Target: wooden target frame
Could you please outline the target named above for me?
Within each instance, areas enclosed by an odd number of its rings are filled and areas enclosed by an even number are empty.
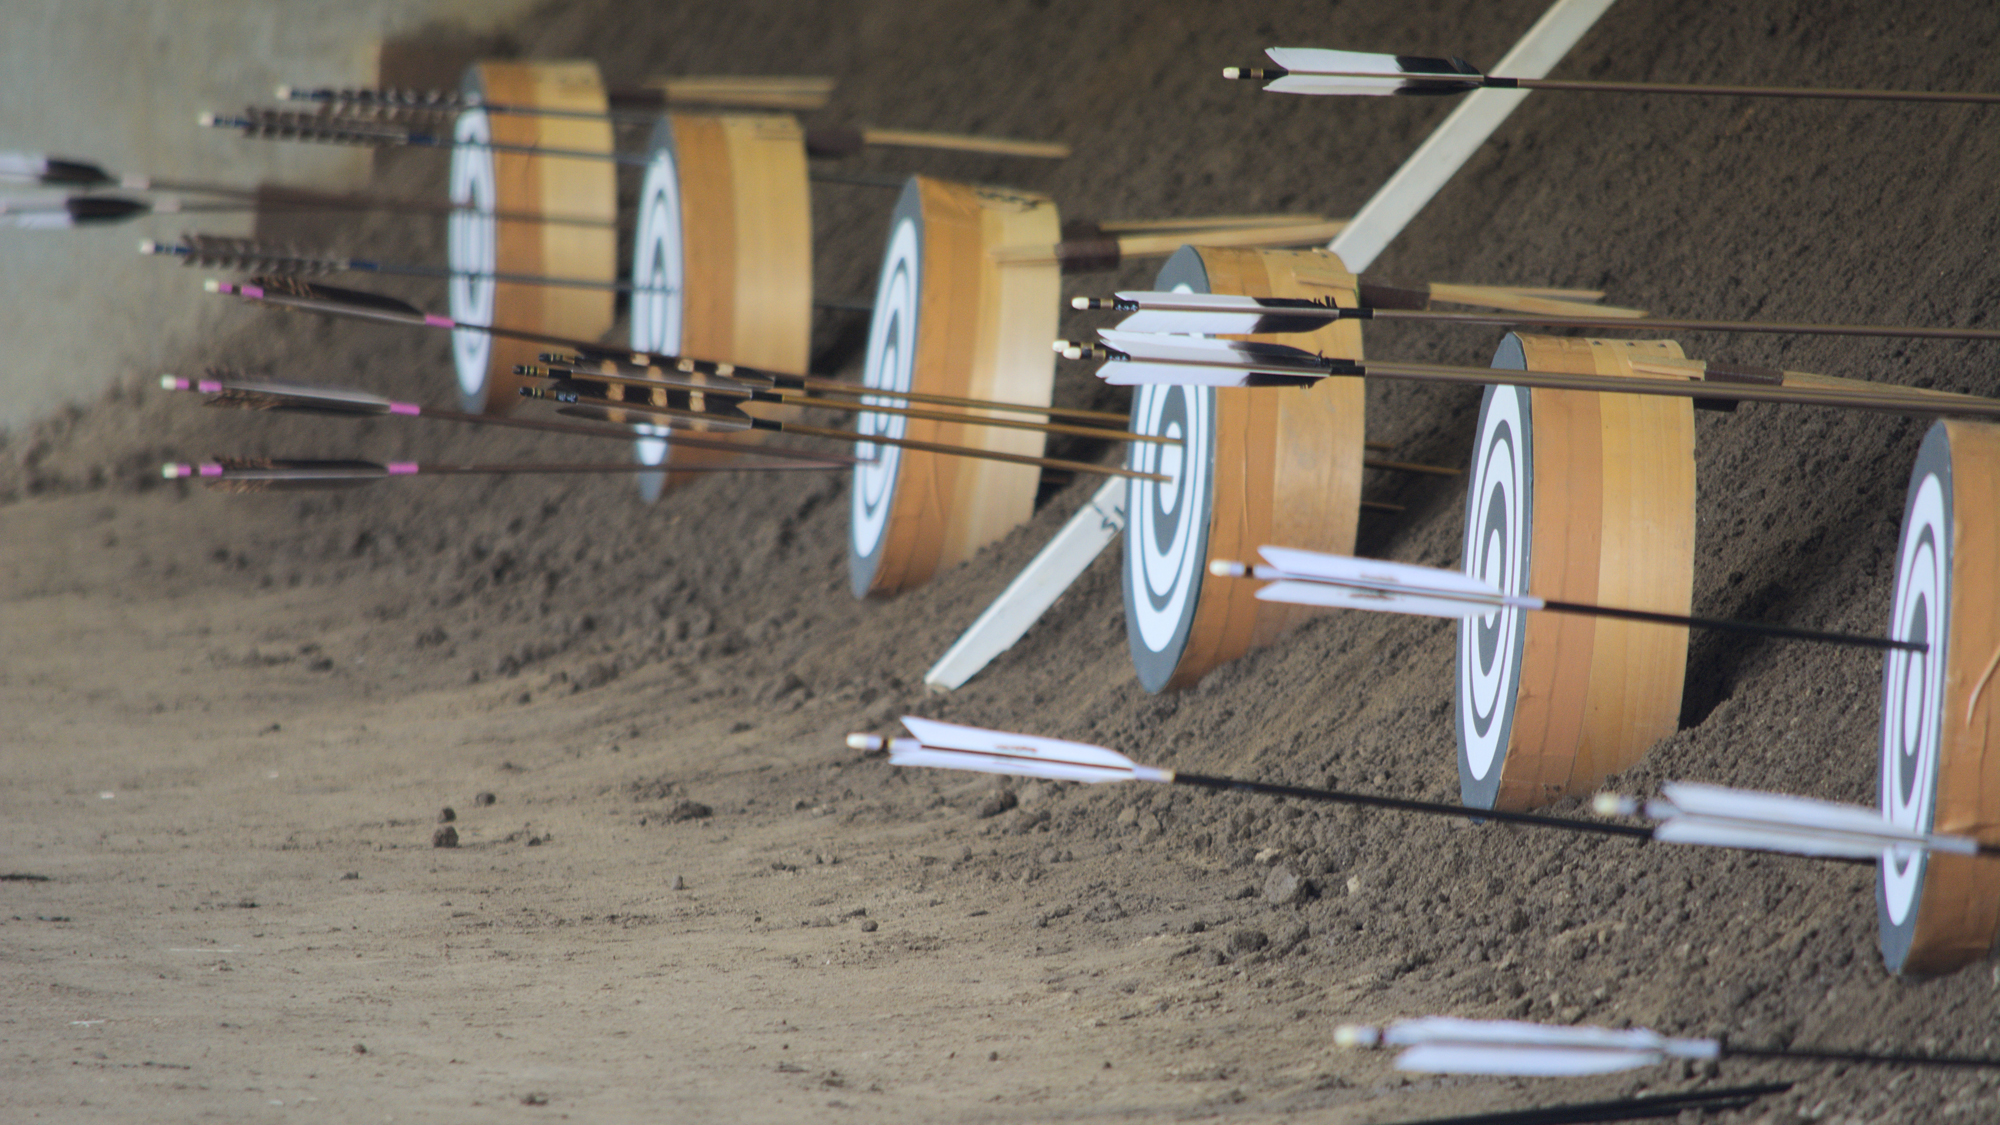
[[[1351,555],[1358,527],[1365,433],[1365,387],[1361,379],[1329,378],[1309,388],[1262,389],[1151,385],[1136,390],[1130,429],[1139,434],[1179,437],[1182,446],[1133,443],[1130,468],[1172,476],[1172,483],[1133,480],[1128,487],[1123,572],[1128,646],[1142,685],[1153,693],[1191,686],[1212,669],[1274,639],[1319,609],[1256,600],[1254,583],[1207,580],[1211,557],[1254,560],[1257,547],[1269,543]],[[1162,268],[1153,288],[1170,291],[1332,299],[1340,306],[1354,307],[1358,282],[1337,257],[1328,252],[1182,247]],[[1359,321],[1333,322],[1302,341],[1296,335],[1246,338],[1301,346],[1337,358],[1363,360]]]
[[[1927,642],[1928,652],[1891,651],[1885,658],[1879,789],[1883,816],[1898,827],[1978,837],[1984,844],[2000,843],[2000,752],[2000,707],[1992,680],[2000,663],[2000,540],[2000,426],[1944,420],[1928,431],[1912,471],[1900,541],[1890,636]],[[1895,973],[1930,974],[1947,972],[1987,958],[2000,932],[2000,873],[1989,858],[1920,852],[1901,855],[1886,851],[1879,863],[1876,892],[1881,950],[1886,966]]]
[[[1692,401],[1680,398],[1491,386],[1484,393],[1467,502],[1465,569],[1510,593],[1687,615],[1691,609],[1695,514]],[[1686,668],[1687,628],[1674,626],[1510,609],[1460,623],[1455,711],[1462,797],[1467,805],[1518,811],[1595,791],[1605,777],[1629,766],[1677,728]],[[1692,369],[1674,342],[1592,340],[1514,334],[1505,338],[1492,364],[1495,368],[1658,378]]]
[[[464,324],[499,325],[548,334],[596,340],[612,328],[615,296],[609,287],[617,279],[616,183],[610,120],[488,113],[472,108],[455,121],[449,197],[458,207],[448,225],[448,260],[455,273],[448,286],[451,318]],[[467,96],[494,103],[604,114],[609,106],[593,62],[487,62],[470,66],[461,86]],[[461,329],[453,333],[453,351],[463,409],[501,414],[513,409],[524,381],[513,373],[514,365],[534,363],[542,346]],[[494,272],[568,277],[607,283],[604,289],[536,285],[494,280]],[[602,152],[608,159],[541,157],[476,146],[491,143]],[[549,214],[604,221],[603,228],[495,218],[474,211]]]
[[[714,115],[674,113],[659,119],[651,138],[634,239],[630,340],[635,351],[720,361],[791,374],[807,374],[811,341],[812,285],[811,207],[804,132],[795,117],[769,114]],[[674,448],[667,428],[640,421],[639,426],[653,435],[635,444],[640,463],[667,466],[711,462],[728,457],[717,451]],[[653,405],[687,406],[688,393],[613,386],[611,398],[641,395]],[[666,473],[639,475],[641,494],[651,502],[673,477]],[[738,439],[749,444],[762,436],[745,434]]]
[[[1059,241],[1060,222],[1056,205],[1047,197],[914,176],[906,185],[892,215],[864,367],[864,386],[1044,406],[1051,402],[1061,269],[1055,262],[1003,264],[992,253],[998,247]],[[849,553],[850,585],[856,596],[887,595],[920,585],[940,569],[963,561],[1031,516],[1040,480],[1039,468],[862,443],[856,453],[873,461],[855,468],[852,490]],[[856,432],[1040,457],[1046,441],[1042,433],[862,412],[857,418]],[[867,405],[904,405],[901,399],[865,398]]]

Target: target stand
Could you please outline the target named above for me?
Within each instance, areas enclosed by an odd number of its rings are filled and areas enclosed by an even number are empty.
[[[1147,384],[1135,393],[1130,428],[1135,433],[1179,438],[1181,446],[1133,443],[1130,468],[1169,475],[1170,482],[1134,480],[1128,485],[1123,574],[1128,644],[1141,684],[1154,693],[1191,686],[1213,668],[1270,642],[1303,617],[1323,611],[1255,599],[1255,583],[1207,580],[1210,558],[1253,559],[1259,546],[1270,543],[1351,555],[1357,533],[1364,451],[1365,389],[1361,379],[1328,378],[1308,388],[1263,389]],[[1356,305],[1357,279],[1330,252],[1182,247],[1162,268],[1153,288],[1179,292],[1332,299],[1344,308]],[[1300,339],[1297,335],[1260,337],[1347,359],[1363,359],[1359,322],[1343,319]]]
[[[612,327],[615,299],[609,287],[617,278],[616,186],[610,121],[486,112],[475,108],[457,116],[450,176],[450,199],[457,207],[448,226],[449,308],[454,321],[596,340]],[[607,96],[594,64],[587,62],[488,62],[469,67],[462,84],[465,95],[493,103],[604,114]],[[463,409],[499,414],[512,410],[524,381],[513,373],[515,365],[534,363],[543,346],[462,329],[453,333],[453,352]],[[494,273],[567,277],[607,283],[603,290],[495,281]],[[603,153],[608,159],[542,157],[481,147],[490,144],[533,146]],[[603,228],[493,218],[495,211],[562,216],[604,222]]]
[[[631,344],[635,351],[720,361],[789,374],[806,374],[811,340],[811,213],[804,130],[792,116],[765,114],[714,115],[674,113],[662,117],[653,131],[639,204],[632,265]],[[641,463],[667,467],[727,459],[726,453],[674,447],[668,429],[631,418],[647,436],[634,449]],[[643,396],[652,404],[688,408],[688,392],[612,386],[610,397]],[[671,472],[638,476],[642,496],[651,502],[673,478]],[[752,444],[762,434],[741,434],[732,439]]]
[[[1054,262],[1003,264],[992,253],[998,247],[1059,241],[1058,207],[1047,197],[915,176],[907,183],[894,210],[871,322],[862,382],[869,388],[959,396],[1046,407],[1051,400],[1060,293],[1060,266]],[[922,584],[940,569],[961,562],[1031,516],[1041,474],[1037,467],[938,454],[863,442],[855,451],[868,462],[854,468],[848,568],[855,596],[888,595]],[[1046,441],[1041,433],[863,412],[857,417],[856,433],[1039,456]],[[864,398],[867,405],[904,405],[903,399]]]
[[[1690,399],[1491,386],[1484,392],[1467,500],[1465,570],[1509,593],[1686,615],[1692,600],[1695,485],[1692,406]],[[1604,777],[1627,767],[1678,727],[1687,651],[1686,627],[1510,609],[1459,624],[1455,710],[1462,798],[1467,805],[1519,811],[1595,791]],[[1650,377],[1674,376],[1685,358],[1675,342],[1592,340],[1513,334],[1502,341],[1493,368]]]
[[[1882,814],[1897,827],[1978,837],[1984,844],[2000,843],[2000,732],[2000,704],[1993,681],[2000,662],[2000,457],[2000,426],[1946,420],[1931,427],[1920,449],[1907,491],[1889,635],[1928,643],[1927,652],[1893,651],[1885,658],[1879,781]],[[1877,896],[1881,954],[1892,973],[1941,974],[1987,958],[2000,931],[2000,869],[1991,858],[1918,852],[1906,855],[1885,852],[1878,866]]]

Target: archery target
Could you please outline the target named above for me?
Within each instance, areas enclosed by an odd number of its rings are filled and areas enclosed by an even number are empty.
[[[1511,594],[1526,594],[1529,574],[1533,493],[1530,393],[1522,387],[1490,386],[1484,391],[1467,500],[1463,554],[1465,571]],[[1462,798],[1469,805],[1492,808],[1498,796],[1502,762],[1511,736],[1526,634],[1526,612],[1512,606],[1487,616],[1462,620],[1458,630],[1456,723]],[[1491,364],[1495,368],[1525,369],[1525,360],[1519,342],[1509,337]]]
[[[497,221],[491,213],[499,206],[493,150],[484,146],[492,142],[490,121],[484,109],[473,109],[459,115],[454,126],[454,146],[450,174],[450,199],[455,207],[448,222],[448,264],[453,273],[448,284],[450,317],[461,324],[486,325],[493,324],[498,236]],[[477,411],[484,407],[487,376],[492,354],[492,337],[485,333],[460,328],[452,332],[453,356],[464,410]]]
[[[640,198],[632,260],[631,343],[635,351],[672,355],[681,353],[683,332],[685,255],[682,203],[671,121],[665,118],[656,126]],[[669,428],[647,424],[634,427],[645,436],[635,443],[635,455],[641,464],[661,466],[669,456]],[[665,474],[646,474],[636,477],[643,499],[655,502],[664,488]]]
[[[1944,424],[1930,430],[1916,460],[1906,501],[1889,630],[1890,637],[1928,643],[1927,652],[1891,651],[1885,659],[1878,795],[1885,818],[1896,826],[1925,832],[1934,831],[1946,693],[1949,610],[1952,596],[1953,488],[1950,441]],[[1918,906],[1922,897],[1929,854],[1885,852],[1880,862],[1877,895],[1881,950],[1888,969],[1901,972],[1916,938]]]
[[[1127,467],[1170,476],[1169,482],[1133,480],[1128,483],[1124,583],[1128,646],[1142,685],[1150,692],[1163,691],[1179,664],[1193,627],[1208,560],[1218,396],[1212,387],[1155,384],[1142,386],[1135,392],[1130,428],[1133,433],[1179,438],[1181,446],[1131,443]],[[1184,246],[1163,266],[1154,287],[1172,292],[1207,293],[1211,288],[1201,256]]]
[[[892,216],[890,234],[880,274],[864,364],[863,384],[870,388],[908,392],[912,387],[916,358],[923,246],[921,198],[914,179],[905,189]],[[856,454],[864,461],[854,469],[851,500],[849,565],[852,589],[857,597],[867,596],[879,565],[903,459],[900,447],[864,441],[856,446]],[[857,415],[856,430],[860,436],[902,438],[907,430],[907,417],[870,411]],[[865,395],[863,405],[901,405],[901,399]]]

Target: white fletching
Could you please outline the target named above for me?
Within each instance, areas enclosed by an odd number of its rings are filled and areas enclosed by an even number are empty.
[[[1252,333],[1267,314],[1291,312],[1262,306],[1256,298],[1235,294],[1206,294],[1145,291],[1120,291],[1115,296],[1120,300],[1137,302],[1142,308],[1119,323],[1116,330],[1122,332],[1168,334],[1236,335]]]
[[[1292,73],[1265,86],[1268,92],[1325,95],[1374,96],[1394,95],[1401,86],[1404,74],[1395,55],[1341,50],[1306,48],[1270,48],[1265,53],[1275,64]],[[1382,77],[1319,77],[1328,74],[1341,75],[1378,74]]]
[[[38,183],[47,172],[47,159],[43,154],[6,151],[0,151],[0,181]]]
[[[907,716],[902,721],[917,739],[890,742],[891,764],[967,770],[1024,777],[1092,783],[1137,780],[1170,782],[1172,772],[1138,764],[1109,748],[1077,742],[987,729]]]
[[[1259,600],[1451,618],[1483,617],[1518,599],[1507,599],[1497,587],[1458,572],[1385,560],[1361,558],[1266,545],[1258,551],[1270,566],[1254,568],[1250,576],[1272,581],[1255,595]]]
[[[1612,1073],[1659,1063],[1671,1058],[1712,1059],[1720,1056],[1720,1042],[1706,1039],[1669,1039],[1647,1029],[1614,1030],[1605,1028],[1544,1025],[1515,1021],[1487,1021],[1440,1017],[1428,1017],[1391,1024],[1380,1036],[1382,1045],[1407,1048],[1395,1061],[1399,1070],[1435,1073],[1567,1077]]]
[[[1653,831],[1656,841],[1731,847],[1825,857],[1874,858],[1886,852],[1901,856],[1921,849],[1961,854],[1977,854],[1979,843],[1970,837],[1927,833],[1896,827],[1873,808],[1794,796],[1675,781],[1662,786],[1662,798],[1646,802],[1645,815],[1661,822]]]
[[[1100,328],[1098,335],[1110,347],[1131,356],[1134,361],[1160,361],[1194,363],[1243,363],[1250,358],[1250,347],[1243,342],[1188,335],[1165,335]]]
[[[1222,387],[1239,387],[1246,385],[1250,371],[1241,368],[1217,366],[1171,365],[1140,362],[1108,362],[1099,368],[1097,375],[1106,384],[1118,386],[1175,385]]]

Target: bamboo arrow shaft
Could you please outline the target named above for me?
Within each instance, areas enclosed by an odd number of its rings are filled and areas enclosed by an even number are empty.
[[[745,416],[715,417],[701,412],[647,403],[631,403],[592,396],[572,395],[565,398],[594,408],[627,412],[681,420],[688,423],[719,425],[735,429],[756,429],[856,443],[877,444],[945,455],[966,457],[1081,473],[1163,482],[1172,480],[1167,475],[1076,461],[1041,457],[881,435],[869,436],[845,430]],[[525,397],[548,397],[534,392],[533,388],[521,388]]]
[[[1887,650],[1928,652],[1928,644],[1878,636],[1813,630],[1776,624],[1718,619],[1538,599],[1541,608],[1550,612],[1771,636],[1797,640]]]
[[[1521,78],[1487,77],[1480,84],[1491,88],[1610,93],[1692,95],[1802,99],[1919,102],[1975,104],[2000,104],[2000,93],[1972,92],[1892,90],[1861,88],[1817,88],[1633,82],[1604,82]]]
[[[1652,839],[1652,829],[1639,826],[1558,817],[1334,790],[1302,787],[1174,771],[1172,782],[1219,791],[1244,792],[1425,814],[1475,818],[1594,834],[1648,840]]]

